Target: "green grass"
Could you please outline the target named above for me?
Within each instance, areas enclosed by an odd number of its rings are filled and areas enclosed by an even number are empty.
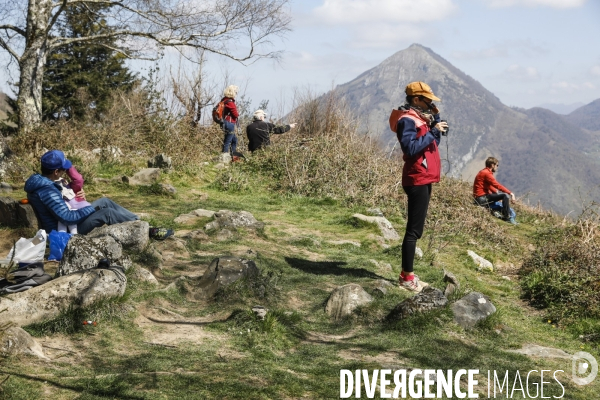
[[[38,338],[66,338],[80,356],[67,355],[45,363],[32,358],[0,359],[0,382],[7,376],[11,376],[1,387],[0,397],[15,399],[43,398],[62,399],[224,399],[339,398],[339,369],[379,369],[385,367],[445,369],[478,369],[485,379],[488,370],[513,372],[545,369],[570,371],[570,360],[534,359],[506,351],[530,343],[560,348],[569,352],[586,351],[598,356],[597,343],[581,341],[578,336],[597,332],[600,323],[592,318],[567,327],[557,327],[522,301],[517,276],[505,281],[498,273],[479,273],[466,253],[468,248],[491,260],[521,264],[528,244],[535,242],[538,231],[532,227],[534,217],[522,215],[522,224],[509,232],[518,246],[507,242],[487,242],[479,236],[440,233],[430,222],[419,245],[425,250],[425,258],[416,261],[415,271],[424,280],[443,291],[443,267],[456,275],[461,283],[461,294],[476,290],[489,296],[500,311],[468,332],[454,324],[450,307],[391,324],[386,317],[392,308],[411,295],[396,287],[342,321],[332,321],[323,311],[333,287],[356,282],[369,291],[377,278],[395,282],[399,272],[401,246],[397,243],[384,250],[373,236],[380,234],[374,226],[351,219],[353,213],[366,213],[366,206],[349,208],[331,198],[318,199],[270,192],[257,180],[237,172],[225,175],[206,166],[190,175],[179,172],[163,176],[163,181],[173,184],[179,191],[175,197],[118,184],[90,184],[88,198],[106,195],[135,212],[149,213],[151,224],[186,229],[201,229],[208,219],[189,227],[173,223],[176,216],[199,208],[245,210],[267,225],[262,233],[240,230],[234,240],[219,242],[211,235],[208,241],[188,242],[191,259],[163,269],[160,279],[163,286],[210,263],[215,256],[240,254],[250,248],[259,255],[252,257],[261,271],[260,280],[238,283],[218,294],[216,301],[206,303],[189,300],[185,283],[165,292],[130,279],[126,297],[82,310],[70,309],[52,321],[26,328]],[[208,320],[187,325],[203,334],[201,338],[180,339],[174,347],[152,345],[153,337],[171,326],[166,323],[143,329],[135,320],[142,317],[144,309],[166,308],[192,321],[203,318]],[[598,383],[581,388],[568,383],[566,399],[595,399]],[[104,164],[95,173],[107,177],[131,172],[131,166]],[[149,251],[134,255],[134,261],[149,268],[157,267],[158,261]],[[258,319],[249,310],[256,304],[270,309],[264,321]],[[394,214],[387,216],[402,236],[404,215]],[[330,244],[342,239],[359,242],[362,246]],[[552,384],[544,396],[560,395],[560,388]],[[81,325],[81,318],[97,320],[95,328]],[[201,201],[191,190],[206,192],[208,199]],[[229,183],[224,176],[235,176]]]

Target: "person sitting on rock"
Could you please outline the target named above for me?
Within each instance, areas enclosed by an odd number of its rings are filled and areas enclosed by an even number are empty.
[[[289,131],[297,125],[294,123],[287,125],[276,126],[275,124],[264,121],[266,114],[264,111],[259,109],[254,112],[253,118],[253,122],[246,127],[246,132],[249,142],[248,149],[252,152],[270,145],[270,136],[273,134],[282,134]]]
[[[59,222],[68,226],[77,224],[79,234],[86,234],[97,227],[131,221],[139,220],[138,216],[107,198],[98,199],[89,205],[78,209],[70,209],[64,201],[62,191],[62,185],[57,182],[72,166],[72,162],[66,158],[61,150],[52,150],[45,153],[41,158],[41,174],[36,173],[30,176],[26,182],[24,189],[27,193],[27,197],[38,217],[44,230],[48,232],[58,229]],[[76,197],[85,201],[85,192],[81,189],[76,193]]]
[[[497,170],[499,166],[499,160],[493,157],[488,157],[485,162],[486,167],[479,172],[475,178],[473,188],[473,196],[477,204],[484,206],[488,206],[498,201],[502,201],[502,215],[504,220],[516,225],[518,225],[511,211],[510,204],[511,197],[515,202],[515,195],[508,189],[496,181],[494,174]]]

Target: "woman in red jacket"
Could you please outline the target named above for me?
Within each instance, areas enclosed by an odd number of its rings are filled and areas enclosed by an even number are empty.
[[[390,120],[390,128],[396,132],[402,149],[404,162],[402,178],[402,186],[408,198],[407,223],[405,234],[402,245],[402,271],[399,278],[400,286],[411,291],[420,292],[423,288],[413,271],[413,267],[417,241],[422,235],[431,194],[432,184],[440,181],[441,163],[438,147],[441,137],[447,130],[448,126],[446,122],[440,120],[439,111],[433,102],[439,100],[428,85],[423,82],[412,82],[405,88],[406,98],[406,104],[393,111]]]
[[[235,102],[235,98],[238,92],[238,86],[230,85],[224,91],[224,98],[220,101],[224,101],[223,125],[224,137],[222,153],[233,153],[236,151],[237,143],[237,139],[235,131],[239,115]]]

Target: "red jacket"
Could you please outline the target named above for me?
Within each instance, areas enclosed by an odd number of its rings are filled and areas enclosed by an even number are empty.
[[[417,186],[440,182],[441,162],[437,144],[439,140],[430,131],[427,121],[423,120],[413,109],[408,110],[400,110],[398,122],[405,118],[412,120],[416,129],[416,134],[411,124],[396,124],[405,126],[405,130],[397,132],[397,136],[402,148],[404,164],[402,178],[402,186]],[[421,150],[411,156],[408,152],[411,142],[414,143],[420,139],[431,139],[431,142]],[[422,138],[429,134],[430,138]],[[409,144],[409,146],[404,145]]]
[[[226,120],[230,122],[236,124],[239,116],[239,114],[234,99],[226,97],[225,97],[220,101],[227,100],[232,100],[227,102],[226,102],[224,106],[224,120]]]
[[[501,190],[503,192],[511,195],[511,191],[497,182],[494,176],[492,171],[486,167],[478,173],[474,180],[473,189],[473,196],[477,198],[489,194],[494,194]]]

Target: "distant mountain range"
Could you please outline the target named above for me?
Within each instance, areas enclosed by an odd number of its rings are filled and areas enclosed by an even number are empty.
[[[391,110],[404,103],[404,87],[411,81],[426,81],[441,100],[439,104],[443,118],[449,120],[450,135],[442,141],[440,148],[443,160],[443,173],[471,181],[479,170],[483,168],[485,159],[493,155],[502,161],[496,178],[519,196],[525,196],[530,203],[542,205],[563,214],[581,211],[582,202],[600,199],[600,131],[600,105],[600,100],[579,108],[565,117],[543,108],[523,109],[508,107],[478,82],[455,67],[430,49],[414,43],[408,48],[393,55],[377,66],[363,73],[350,82],[337,86],[335,91],[361,119],[364,129],[386,146],[393,147],[398,141],[388,127],[388,118]]]
[[[536,107],[547,109],[561,115],[567,115],[579,108],[585,105],[585,104],[581,102],[576,102],[578,103],[569,104],[547,103],[541,104]]]

